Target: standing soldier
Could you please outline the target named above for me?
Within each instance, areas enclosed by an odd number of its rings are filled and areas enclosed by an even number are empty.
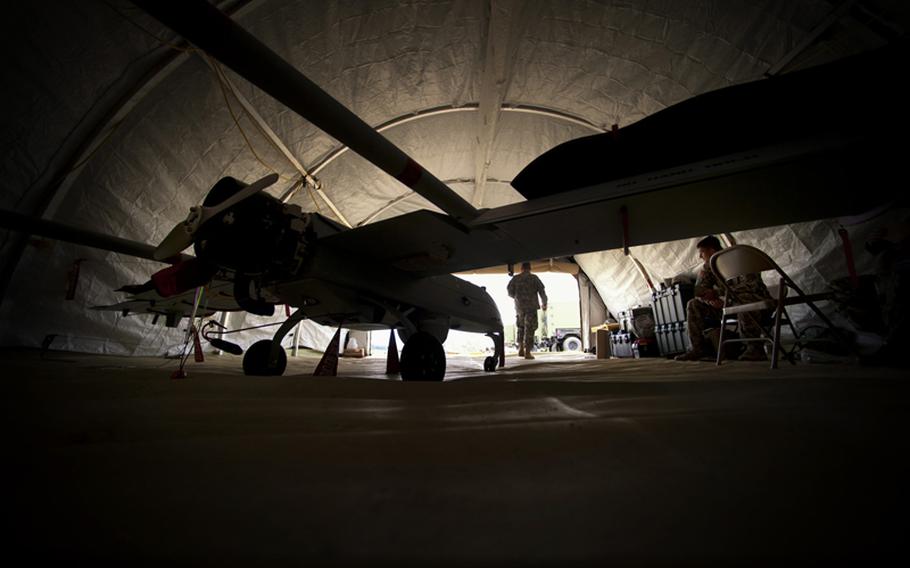
[[[521,264],[521,272],[510,280],[507,289],[509,296],[514,299],[516,312],[517,342],[519,346],[518,354],[526,359],[535,359],[531,353],[534,337],[534,333],[538,326],[537,310],[542,306],[543,311],[547,309],[547,298],[543,284],[537,276],[531,273],[531,265],[528,261]],[[538,294],[540,298],[540,303],[538,303]]]

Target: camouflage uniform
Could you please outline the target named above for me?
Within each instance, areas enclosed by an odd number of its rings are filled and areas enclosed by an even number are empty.
[[[543,283],[537,276],[529,272],[523,272],[514,276],[510,281],[507,288],[508,294],[515,300],[517,340],[519,347],[524,348],[524,352],[529,353],[534,340],[534,332],[538,326],[537,310],[541,307],[538,301],[538,294],[544,305],[548,302]]]
[[[714,290],[720,296],[724,289],[706,263],[699,272],[695,286],[695,298],[687,302],[687,328],[692,351],[706,353],[713,349],[706,349],[704,333],[706,328],[720,326],[722,311],[699,299],[709,290]],[[728,283],[732,293],[730,304],[735,305],[770,299],[772,298],[759,274],[747,274]],[[739,318],[739,331],[741,338],[758,337],[762,334],[761,319],[767,315],[765,311],[759,313],[742,313]],[[749,344],[752,351],[758,351],[756,344]]]
[[[898,210],[900,217],[894,222],[890,223],[878,231],[866,244],[866,250],[879,257],[876,270],[878,279],[877,289],[881,299],[881,314],[885,329],[885,345],[883,350],[877,354],[885,360],[907,366],[906,360],[903,350],[910,341],[910,211],[903,206]]]

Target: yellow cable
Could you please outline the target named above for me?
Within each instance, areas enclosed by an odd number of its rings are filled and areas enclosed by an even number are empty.
[[[111,9],[133,26],[145,33],[163,45],[175,50],[187,53],[200,53],[210,61],[216,70],[216,74],[224,99],[232,118],[250,150],[254,156],[268,171],[277,173],[276,169],[265,162],[258,154],[240,124],[229,102],[224,84],[225,80],[221,75],[220,69],[205,52],[192,47],[185,48],[171,43],[164,40],[137,23],[110,4],[105,2]],[[77,164],[72,169],[80,167],[99,149],[96,147],[91,154]],[[105,141],[109,137],[116,128],[116,127],[105,137]],[[286,180],[291,179],[279,174],[280,178]]]
[[[229,101],[227,94],[227,80],[219,64],[206,53],[191,46],[185,47],[166,41],[139,24],[108,2],[104,1],[106,5],[122,18],[141,31],[154,39],[160,44],[174,50],[186,53],[200,53],[207,58],[213,68],[226,105],[234,122],[251,152],[257,161],[270,172],[278,173],[279,178],[286,181],[293,179],[282,175],[275,168],[268,164],[260,157],[240,123]],[[120,121],[111,128],[100,143],[84,158],[72,167],[67,173],[71,172],[81,167],[91,159],[98,150],[111,136],[119,127],[122,121]],[[262,136],[276,149],[281,150],[258,123],[241,104],[241,108]],[[304,178],[303,183],[317,210],[321,215],[322,210],[310,185]],[[232,93],[236,100],[236,94]]]
[[[227,80],[219,63],[206,54],[204,54],[215,71],[226,103],[237,126],[257,160],[263,165],[272,171],[277,171],[263,162],[253,148],[251,143],[239,123],[227,98],[228,87]],[[265,139],[277,150],[281,152],[281,148],[272,140],[258,122],[250,114],[242,104],[240,105],[247,117]],[[318,201],[309,183],[304,179],[303,183],[317,210],[321,215],[322,211]],[[279,175],[282,179],[287,181],[291,178]],[[237,97],[231,89],[231,93],[237,101]]]
[[[259,156],[240,123],[231,105],[228,97],[227,90],[224,80],[218,67],[208,55],[203,53],[205,57],[209,60],[216,72],[216,78],[224,99],[225,103],[234,122],[252,154],[260,164],[264,166],[268,171],[277,173],[277,169],[267,163]],[[292,179],[279,174],[280,178],[286,181]]]

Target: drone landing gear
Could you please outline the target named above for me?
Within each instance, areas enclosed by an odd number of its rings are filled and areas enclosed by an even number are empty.
[[[245,375],[260,376],[279,376],[283,374],[287,365],[287,355],[281,343],[283,339],[296,324],[307,317],[302,310],[298,309],[281,325],[271,340],[262,340],[254,344],[246,351],[243,361],[243,367]]]
[[[287,356],[283,349],[280,350],[277,359],[272,362],[271,355],[273,340],[266,340],[257,341],[247,350],[243,359],[243,370],[246,375],[259,376],[279,376],[283,374],[286,368],[287,362]]]
[[[445,352],[439,340],[429,333],[420,330],[410,335],[405,343],[401,353],[400,364],[400,373],[403,381],[442,381],[445,374],[446,364]]]
[[[502,330],[495,332],[491,332],[486,335],[494,341],[494,355],[486,357],[484,361],[483,367],[485,371],[490,372],[495,371],[497,367],[503,367],[505,362],[504,345],[504,332]]]

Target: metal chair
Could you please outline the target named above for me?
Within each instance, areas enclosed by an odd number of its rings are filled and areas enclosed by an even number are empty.
[[[814,302],[831,298],[832,293],[805,294],[787,274],[765,253],[759,249],[748,245],[735,245],[717,252],[709,260],[710,267],[725,289],[722,320],[729,315],[755,317],[764,333],[763,337],[731,339],[724,340],[724,326],[721,327],[716,365],[720,365],[723,357],[725,343],[738,343],[757,342],[772,344],[771,368],[776,369],[782,352],[794,364],[793,354],[795,348],[788,352],[781,346],[780,335],[781,324],[786,320],[795,338],[799,336],[786,311],[786,305],[807,304],[831,330],[835,337],[842,339],[832,322],[815,306]],[[780,280],[780,285],[777,300],[770,299],[742,304],[734,303],[737,299],[728,282],[732,279],[750,274],[757,274],[772,270],[776,271]],[[755,313],[763,310],[773,310],[772,326],[773,330],[764,325]],[[789,289],[795,290],[796,296],[788,297]]]

